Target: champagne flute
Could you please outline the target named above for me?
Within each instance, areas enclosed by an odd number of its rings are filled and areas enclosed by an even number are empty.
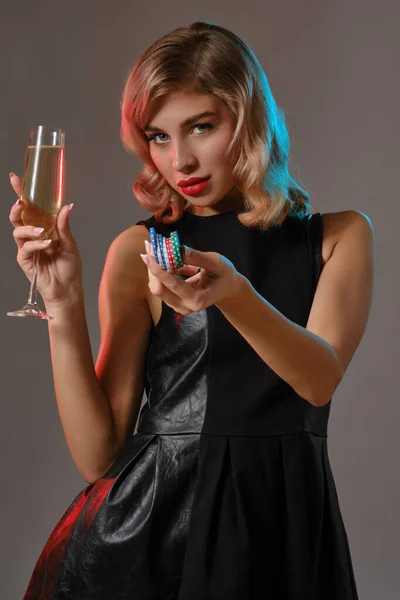
[[[45,228],[39,239],[46,239],[50,237],[56,223],[58,213],[63,203],[64,187],[64,154],[65,134],[62,129],[38,125],[30,127],[29,141],[26,154],[21,200],[25,203],[21,218],[24,225],[29,225]],[[33,261],[33,270],[28,300],[25,306],[18,310],[6,313],[8,316],[21,317],[29,317],[48,320],[54,318],[39,309],[36,299],[36,288],[37,270],[40,250],[34,252]]]

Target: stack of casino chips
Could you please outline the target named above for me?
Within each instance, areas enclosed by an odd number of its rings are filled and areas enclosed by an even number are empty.
[[[170,273],[174,274],[179,268],[184,266],[180,250],[180,241],[177,231],[172,231],[169,237],[158,234],[152,226],[150,230],[151,241],[156,261],[162,268]]]

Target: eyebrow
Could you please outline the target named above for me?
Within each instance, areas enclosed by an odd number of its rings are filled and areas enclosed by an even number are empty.
[[[207,117],[214,117],[218,116],[216,112],[214,111],[206,111],[192,116],[186,119],[182,122],[181,122],[180,126],[182,129],[189,125],[193,124],[193,123],[202,118]],[[151,131],[160,131],[160,128],[147,124],[144,128],[144,132]]]

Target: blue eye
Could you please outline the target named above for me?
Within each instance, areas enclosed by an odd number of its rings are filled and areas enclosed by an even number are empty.
[[[200,131],[200,135],[204,133],[209,129],[213,129],[213,125],[209,123],[202,123],[193,126],[193,129],[201,127],[206,128],[206,129],[201,132]],[[156,133],[149,137],[145,136],[147,141],[150,142],[161,136],[167,136],[168,138],[167,134],[163,133]],[[159,145],[163,145],[166,141],[167,140],[161,140],[159,141],[155,141],[155,143]]]
[[[167,135],[163,133],[158,133],[160,134],[156,134],[150,138],[150,141],[153,140],[158,137],[163,135]],[[162,144],[162,141],[161,142]]]
[[[197,127],[204,127],[208,128],[205,130],[209,129],[212,129],[213,127],[212,125],[208,123],[203,123],[205,124],[199,124],[194,126]]]

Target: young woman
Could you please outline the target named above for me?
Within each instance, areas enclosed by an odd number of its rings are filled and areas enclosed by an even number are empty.
[[[37,286],[54,320],[49,322],[52,365],[59,413],[73,460],[88,484],[75,498],[60,519],[38,559],[24,598],[32,600],[262,600],[356,600],[357,594],[349,547],[327,451],[327,427],[331,400],[366,329],[373,287],[373,228],[367,216],[355,210],[308,215],[309,195],[288,173],[289,141],[283,112],[276,105],[263,70],[247,45],[230,31],[209,23],[197,22],[164,35],[147,49],[128,76],[122,98],[122,142],[145,162],[133,188],[136,197],[153,215],[126,229],[111,243],[101,284],[99,303],[101,345],[97,362],[93,365],[84,311],[80,256],[68,223],[69,207],[62,207],[50,247],[37,240],[31,227],[22,225],[20,202],[10,210],[20,265],[29,279],[34,249],[43,249]],[[184,267],[174,274],[160,268],[149,243],[151,227],[165,236],[176,230],[184,246]],[[15,176],[10,180],[16,193],[21,194],[21,180]],[[144,389],[148,398],[138,417]]]

